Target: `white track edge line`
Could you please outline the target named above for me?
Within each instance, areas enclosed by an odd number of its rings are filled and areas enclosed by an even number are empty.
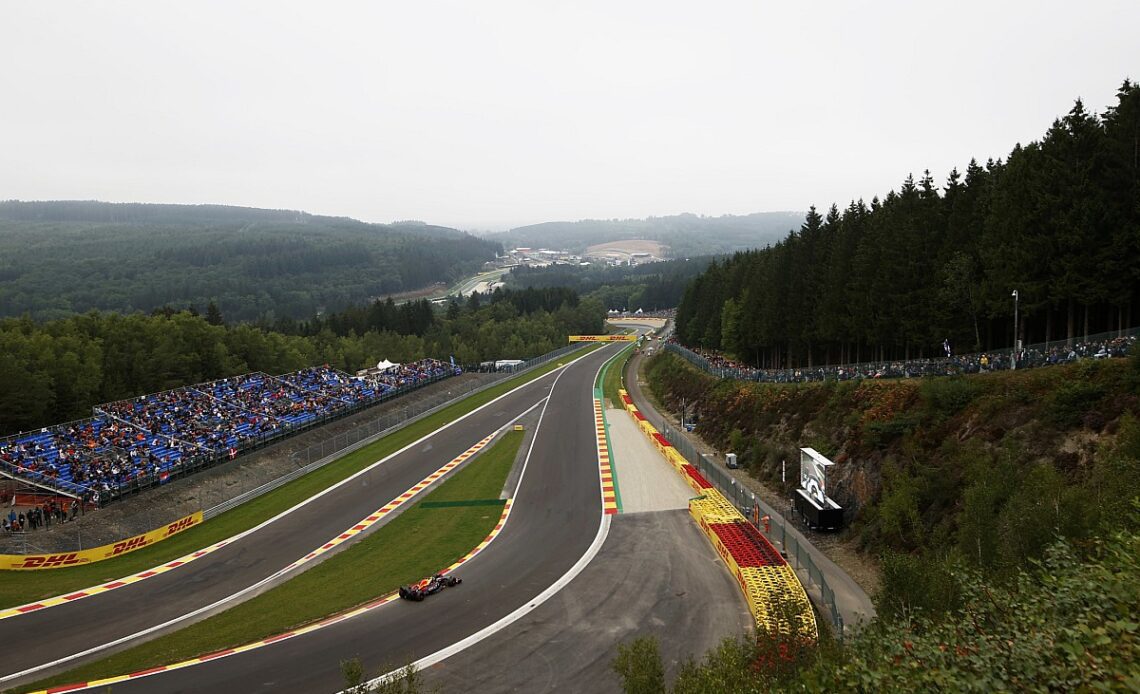
[[[389,460],[500,400],[521,389],[536,383],[549,375],[560,371],[592,352],[588,352],[574,358],[569,362],[512,389],[430,432],[339,482],[306,499],[253,527],[227,538],[220,540],[216,544],[223,543],[228,546],[296,511],[357,478]],[[173,561],[180,561],[205,548],[200,548],[183,556],[123,577],[75,591],[71,591],[37,601],[51,600],[73,593],[98,588],[109,583],[127,580],[140,574],[161,569]],[[75,600],[42,609],[51,609],[76,602]],[[125,588],[142,582],[136,581],[120,587]],[[0,683],[7,681],[7,677],[0,677]],[[24,607],[36,603],[28,603],[14,608]],[[36,610],[24,614],[34,614],[43,610]],[[96,597],[103,593],[97,593],[87,597]],[[12,615],[12,619],[24,615]],[[193,560],[188,560],[184,565],[188,564]]]
[[[555,582],[532,600],[491,624],[461,640],[411,664],[414,668],[421,671],[465,650],[504,629],[536,609],[559,592],[583,571],[589,565],[599,552],[607,537],[612,517],[604,512],[604,498],[601,487],[600,474],[598,482],[601,518],[598,530],[591,545],[572,567]],[[365,683],[364,687],[373,688],[385,684],[401,676],[403,669],[387,673]],[[611,357],[600,365],[591,384],[592,391],[602,368],[615,357]],[[520,487],[516,487],[515,504],[521,490],[521,474]],[[351,690],[343,690],[337,694],[350,694]],[[595,399],[591,392],[591,408]],[[548,398],[552,396],[556,379]],[[536,426],[535,439],[538,432]]]
[[[0,683],[20,678],[37,672],[64,664],[132,641],[178,624],[210,611],[224,606],[292,572],[301,566],[286,566],[267,577],[211,604],[173,618],[165,622],[90,648],[59,659],[0,677]],[[540,404],[549,403],[549,394],[497,429],[496,433],[508,427],[529,413]],[[422,492],[435,485],[433,484],[421,491]]]

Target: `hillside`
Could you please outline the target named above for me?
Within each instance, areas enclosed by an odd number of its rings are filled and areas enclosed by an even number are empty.
[[[7,202],[0,202],[0,317],[29,313],[38,320],[57,318],[94,309],[124,312],[193,307],[203,311],[214,300],[227,320],[307,318],[322,310],[336,310],[377,297],[415,289],[438,282],[449,283],[471,273],[501,250],[499,245],[452,229],[411,222],[388,225],[370,224],[347,218],[311,215],[302,212],[207,205],[155,205],[88,202]]]
[[[564,287],[597,298],[606,309],[653,310],[675,307],[680,300],[685,287],[695,277],[706,269],[713,258],[706,256],[628,266],[605,266],[595,263],[586,266],[568,265],[553,265],[546,267],[515,267],[503,279],[508,287],[541,288]]]
[[[657,241],[668,247],[669,256],[675,258],[728,253],[746,249],[763,247],[784,237],[802,218],[801,212],[762,212],[740,216],[729,215],[710,217],[691,214],[623,220],[583,220],[574,222],[556,221],[514,228],[506,232],[488,235],[488,239],[500,242],[506,247],[540,247],[581,253],[589,246],[630,239],[645,239]]]
[[[812,446],[837,462],[829,478],[829,494],[846,507],[850,525],[835,538],[879,563],[883,583],[874,597],[878,617],[843,640],[793,655],[788,667],[757,669],[772,645],[749,638],[726,642],[680,679],[673,691],[721,691],[723,682],[739,683],[732,691],[1136,691],[1140,678],[1135,615],[1140,598],[1140,541],[1140,346],[1128,358],[968,376],[774,385],[712,378],[668,351],[648,361],[645,372],[654,396],[675,411],[696,401],[697,434],[721,450],[738,452],[747,471],[784,499],[798,482],[798,447]],[[653,667],[657,650],[648,642],[636,666]],[[789,484],[781,484],[780,460],[787,460]]]
[[[677,410],[682,399],[696,403],[697,433],[719,449],[735,451],[751,474],[786,496],[798,482],[798,448],[809,445],[835,461],[829,494],[848,510],[848,540],[875,558],[887,551],[939,555],[951,551],[968,563],[1002,573],[1037,557],[1057,535],[1080,540],[1136,519],[1131,506],[1140,489],[1140,352],[1127,359],[1082,362],[1070,365],[971,376],[779,385],[715,379],[668,352],[652,359],[647,371],[654,396]],[[780,483],[780,460],[788,461],[788,484]]]

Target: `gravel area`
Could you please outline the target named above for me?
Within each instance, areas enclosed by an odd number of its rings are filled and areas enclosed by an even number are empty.
[[[71,522],[21,534],[8,535],[0,546],[0,553],[16,554],[61,552],[104,545],[150,530],[199,510],[207,509],[275,479],[320,457],[321,450],[307,451],[309,447],[324,444],[329,454],[356,438],[351,433],[369,425],[377,419],[393,424],[403,417],[402,412],[417,404],[455,392],[472,389],[500,378],[497,374],[465,373],[410,392],[400,397],[300,434],[268,447],[239,457],[234,460],[113,503],[104,508],[87,512]]]

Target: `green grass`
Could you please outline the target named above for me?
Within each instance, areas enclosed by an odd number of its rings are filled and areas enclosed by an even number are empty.
[[[603,382],[603,396],[615,407],[620,406],[620,398],[619,389],[623,388],[622,374],[626,364],[633,353],[632,346],[627,346],[621,354],[604,367]]]
[[[142,571],[208,546],[252,527],[303,501],[475,408],[522,384],[536,379],[557,368],[559,363],[569,362],[604,345],[590,345],[581,352],[556,361],[467,398],[311,473],[271,493],[250,501],[218,517],[169,539],[119,558],[82,566],[44,571],[0,571],[0,607],[9,607],[70,592]]]
[[[478,506],[424,509],[421,503],[403,513],[356,544],[276,588],[213,617],[169,635],[27,687],[23,691],[79,681],[89,681],[189,659],[205,653],[252,642],[363,604],[448,566],[480,543],[496,525],[502,512],[500,507]],[[492,498],[500,495],[525,434],[511,431],[424,499],[433,502]]]

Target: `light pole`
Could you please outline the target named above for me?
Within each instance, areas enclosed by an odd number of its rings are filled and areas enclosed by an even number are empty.
[[[1014,343],[1011,369],[1016,369],[1017,365],[1017,356],[1019,344],[1018,335],[1018,313],[1019,293],[1016,289],[1011,293],[1014,300]]]
[[[687,430],[685,426],[685,420],[687,412],[688,407],[698,404],[696,402],[692,403],[687,403],[686,397],[682,397],[681,424],[682,430]]]

